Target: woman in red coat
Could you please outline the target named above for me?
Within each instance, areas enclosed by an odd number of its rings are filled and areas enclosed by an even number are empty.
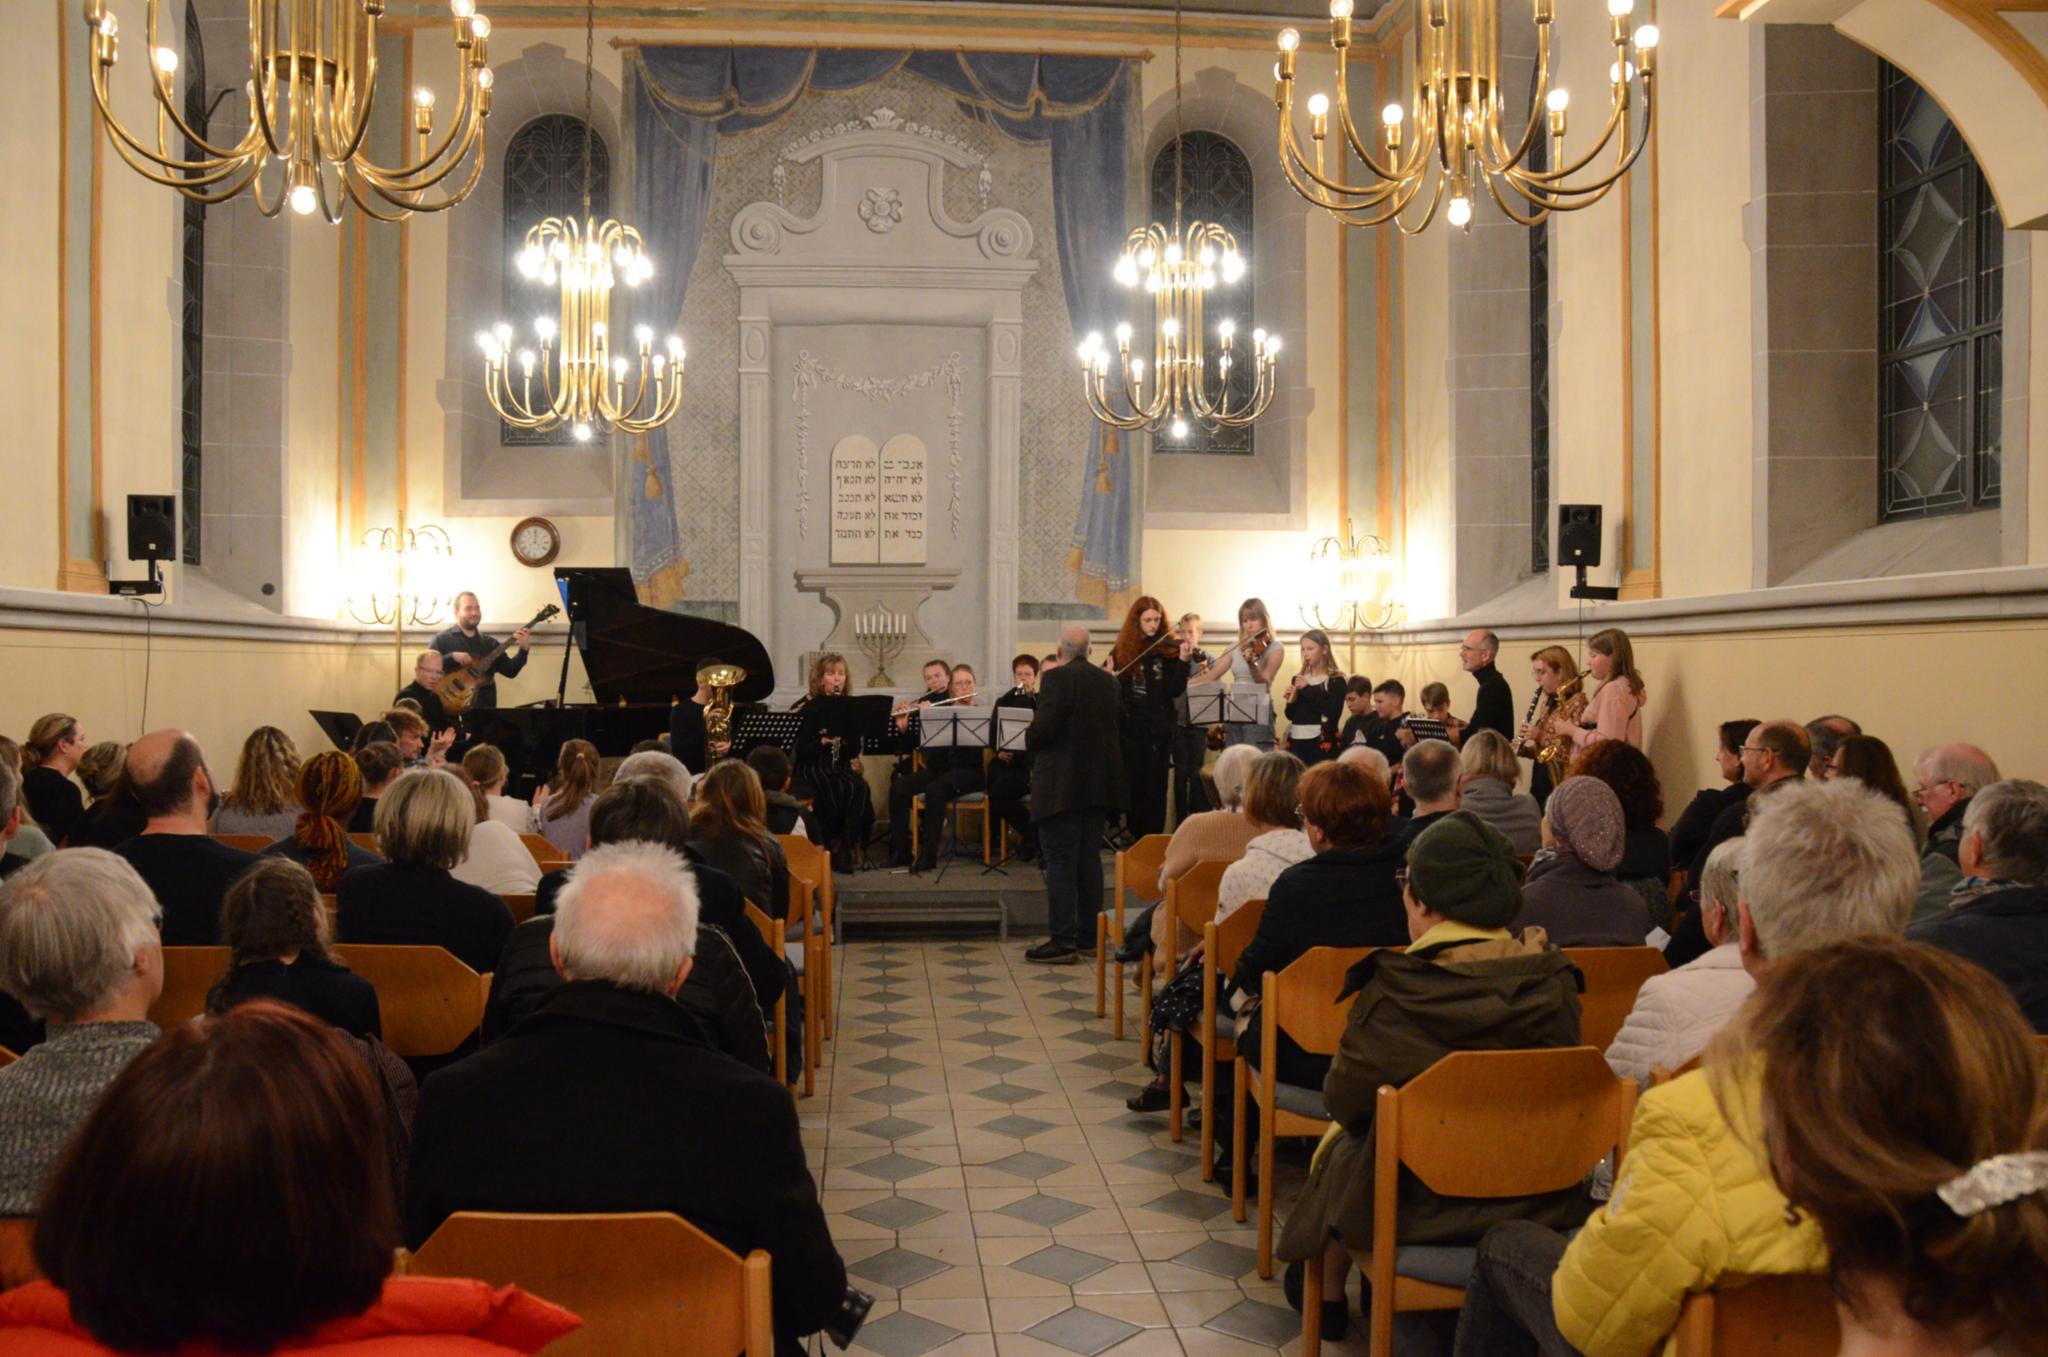
[[[299,1011],[271,1001],[258,1001],[169,1031],[118,1075],[71,1144],[41,1204],[32,1251],[46,1279],[0,1295],[0,1349],[14,1357],[71,1357],[141,1351],[196,1357],[225,1353],[317,1352],[355,1357],[503,1357],[534,1352],[580,1325],[575,1315],[517,1290],[469,1280],[391,1277],[397,1233],[387,1159],[385,1109],[360,1056],[337,1031]]]

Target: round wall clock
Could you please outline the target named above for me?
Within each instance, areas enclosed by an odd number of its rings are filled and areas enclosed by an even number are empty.
[[[536,568],[546,566],[555,560],[561,550],[561,534],[555,524],[543,517],[531,516],[522,520],[513,528],[510,538],[511,549],[516,559],[523,565]]]

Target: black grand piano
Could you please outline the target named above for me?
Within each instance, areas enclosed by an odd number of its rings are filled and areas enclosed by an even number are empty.
[[[734,664],[746,671],[746,680],[731,691],[735,703],[765,700],[775,685],[771,661],[759,638],[739,627],[639,604],[628,569],[614,567],[572,567],[554,571],[566,602],[572,643],[582,657],[594,702],[566,702],[567,658],[556,700],[472,713],[465,719],[465,743],[488,742],[502,750],[513,774],[506,793],[525,799],[553,769],[562,744],[571,738],[589,740],[604,757],[624,756],[639,742],[668,734],[676,707],[695,694],[697,668],[712,661]]]

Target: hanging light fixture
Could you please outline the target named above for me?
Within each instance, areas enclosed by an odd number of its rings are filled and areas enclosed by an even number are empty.
[[[1147,361],[1131,355],[1135,331],[1127,321],[1114,329],[1114,354],[1100,333],[1089,333],[1077,350],[1084,396],[1095,419],[1116,429],[1164,433],[1174,441],[1186,438],[1193,422],[1210,431],[1248,424],[1267,411],[1274,393],[1279,336],[1254,329],[1249,360],[1253,367],[1252,389],[1233,405],[1230,379],[1239,354],[1235,321],[1223,318],[1214,326],[1218,349],[1210,363],[1204,313],[1208,293],[1219,285],[1236,285],[1248,268],[1233,234],[1218,222],[1183,222],[1182,57],[1182,11],[1176,0],[1174,39],[1174,217],[1171,228],[1157,222],[1130,231],[1112,277],[1126,289],[1143,289],[1153,300],[1151,391],[1146,392]],[[1122,390],[1113,392],[1108,379],[1114,363]]]
[[[637,350],[637,372],[628,398],[629,359],[613,355],[609,305],[617,282],[636,287],[652,275],[653,267],[637,229],[609,217],[601,223],[591,213],[594,49],[594,0],[587,5],[582,218],[550,217],[528,230],[515,263],[522,276],[551,288],[559,285],[559,321],[544,315],[534,320],[534,346],[512,351],[513,328],[504,322],[476,336],[485,358],[485,388],[491,404],[504,421],[520,429],[549,432],[567,424],[577,442],[587,442],[601,432],[644,433],[666,423],[680,408],[685,352],[681,339],[671,333],[658,351],[650,327],[636,326],[631,352]],[[533,387],[536,369],[542,382],[538,400]]]
[[[1378,161],[1351,116],[1347,70],[1354,0],[1330,0],[1330,43],[1336,53],[1335,106],[1337,136],[1331,135],[1331,96],[1316,91],[1307,101],[1312,154],[1304,157],[1292,108],[1300,33],[1292,27],[1281,30],[1276,74],[1280,158],[1290,183],[1300,195],[1348,226],[1370,227],[1392,222],[1406,235],[1426,230],[1441,204],[1450,225],[1464,229],[1472,219],[1475,193],[1483,186],[1509,218],[1524,225],[1537,225],[1555,211],[1583,209],[1599,201],[1636,161],[1648,139],[1653,115],[1652,86],[1659,31],[1653,22],[1629,28],[1636,0],[1606,0],[1615,59],[1609,71],[1610,103],[1598,141],[1578,160],[1567,160],[1563,147],[1570,95],[1550,82],[1555,0],[1532,0],[1537,43],[1534,87],[1526,129],[1510,144],[1500,74],[1500,0],[1423,0],[1415,32],[1414,87],[1409,106],[1390,101],[1381,111],[1378,138],[1386,157]],[[1575,180],[1612,144],[1613,165]],[[1370,178],[1347,180],[1349,156],[1356,154]],[[1404,215],[1426,186],[1429,191],[1419,221]],[[1539,169],[1531,154],[1547,136],[1547,153]],[[1335,164],[1326,164],[1325,143],[1335,139]],[[1638,80],[1641,87],[1639,126],[1632,91]]]
[[[383,222],[401,220],[415,211],[442,211],[463,200],[478,182],[484,162],[482,128],[490,110],[493,75],[486,61],[490,20],[476,12],[475,0],[450,0],[460,75],[456,108],[447,133],[431,146],[436,96],[424,85],[411,95],[412,162],[388,169],[372,161],[366,147],[380,69],[376,49],[384,0],[291,0],[281,20],[279,0],[250,0],[251,79],[244,85],[247,127],[239,142],[223,147],[195,133],[185,119],[174,88],[179,53],[158,43],[159,0],[148,0],[146,31],[156,115],[154,149],[122,126],[112,109],[108,83],[118,54],[118,22],[103,0],[85,0],[83,11],[91,36],[91,89],[110,143],[136,173],[203,203],[219,203],[250,190],[261,215],[274,218],[288,202],[294,212],[338,222],[347,203]],[[470,171],[452,190],[441,187],[468,158]],[[264,170],[275,161],[281,169],[266,190]],[[173,132],[190,150],[172,150]]]

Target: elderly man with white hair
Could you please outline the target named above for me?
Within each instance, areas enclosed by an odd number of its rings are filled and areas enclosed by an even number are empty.
[[[1974,745],[1955,743],[1930,748],[1915,764],[1916,785],[1911,795],[1931,820],[1921,856],[1922,880],[1913,915],[1915,922],[1938,917],[1950,906],[1950,894],[1961,881],[1960,842],[1963,832],[1962,821],[1968,803],[1979,790],[2000,780],[1999,769],[1987,753]]]
[[[13,874],[0,890],[0,987],[47,1025],[47,1039],[0,1072],[0,1216],[34,1216],[43,1186],[73,1133],[120,1071],[160,1034],[146,1016],[164,984],[158,904],[134,867],[106,850],[89,848],[55,851]]]
[[[689,801],[695,779],[690,769],[677,757],[665,751],[648,749],[628,756],[619,765],[613,777],[614,783],[637,777],[653,777],[666,783],[686,806]]]
[[[412,1140],[404,1225],[407,1243],[417,1248],[449,1214],[466,1210],[554,1213],[673,1211],[741,1255],[760,1247],[772,1255],[774,1320],[779,1343],[787,1347],[832,1319],[846,1293],[846,1270],[832,1242],[805,1158],[791,1096],[772,1079],[716,1051],[675,995],[691,972],[698,933],[699,892],[683,857],[667,847],[635,840],[594,847],[571,870],[557,900],[550,952],[564,981],[496,1043],[426,1080]]]
[[[2014,779],[1990,783],[1968,799],[1961,823],[1959,850],[1961,881],[1952,895],[1952,905],[1944,914],[1914,924],[1907,936],[1973,960],[2007,985],[2037,1032],[2048,1033],[2048,787],[2037,781]]]

